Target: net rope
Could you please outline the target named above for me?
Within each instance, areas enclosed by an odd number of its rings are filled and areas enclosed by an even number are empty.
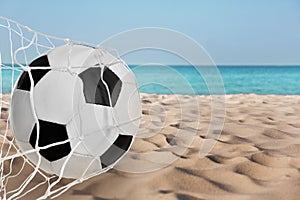
[[[109,167],[92,174],[86,174],[88,169],[98,158],[94,157],[93,161],[90,163],[80,179],[66,179],[62,177],[67,163],[80,143],[80,139],[68,155],[65,162],[63,164],[59,175],[50,175],[40,169],[41,161],[41,156],[38,151],[69,142],[71,139],[55,143],[42,147],[38,146],[39,136],[39,129],[40,125],[35,111],[33,95],[34,89],[32,70],[39,69],[51,69],[51,67],[38,67],[30,68],[28,65],[33,59],[58,46],[65,45],[70,45],[68,62],[70,58],[73,44],[81,44],[91,46],[95,45],[79,41],[51,36],[35,31],[30,28],[10,19],[0,16],[0,101],[1,114],[0,125],[0,199],[21,199],[25,197],[32,199],[37,199],[56,198],[73,186],[101,173],[110,169]],[[23,71],[28,72],[31,84],[30,89],[30,101],[36,123],[37,136],[34,149],[22,152],[17,145],[11,131],[9,111],[12,92],[17,78]],[[25,155],[35,153],[38,155],[38,160],[35,166]],[[101,79],[105,86],[108,94],[110,106],[112,103],[108,86],[103,78],[103,70],[101,70]],[[113,62],[109,63],[105,63],[105,67],[109,67],[120,62],[127,66],[117,55],[117,59]],[[69,61],[67,66],[62,66],[61,70],[67,70],[71,73]],[[4,79],[7,74],[11,76],[10,80]],[[99,63],[103,64],[99,55]],[[101,55],[101,48],[97,47]],[[4,88],[11,88],[5,91]],[[71,67],[76,69],[76,66]]]

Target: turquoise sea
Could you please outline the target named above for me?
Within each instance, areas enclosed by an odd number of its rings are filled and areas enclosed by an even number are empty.
[[[300,95],[300,66],[217,66],[224,84],[226,94],[246,94],[250,93],[263,94],[298,95]],[[210,94],[203,78],[199,72],[194,67],[190,66],[140,66],[131,65],[130,67],[135,73],[138,83],[140,91],[144,93],[171,94],[171,93],[190,94]],[[7,69],[2,69],[2,93],[8,93],[11,91],[12,79],[12,71]],[[14,79],[15,81],[21,72],[15,72]]]
[[[300,66],[218,66],[218,69],[222,78],[226,94],[238,94],[242,93],[245,94],[252,93],[261,94],[300,95]],[[154,93],[165,94],[172,93],[169,89],[173,90],[176,93],[188,94],[191,90],[186,91],[187,84],[183,81],[187,81],[191,86],[196,94],[209,94],[208,90],[203,78],[195,68],[190,66],[170,66],[171,70],[167,70],[162,66],[150,66],[138,67],[138,70],[135,70],[135,66],[131,66],[137,77],[138,83],[141,86],[140,91],[147,93]],[[143,84],[150,80],[155,83],[143,86]],[[154,82],[162,82],[161,86]],[[168,73],[169,71],[173,73]]]

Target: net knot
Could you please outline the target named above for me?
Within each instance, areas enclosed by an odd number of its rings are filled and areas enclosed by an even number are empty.
[[[69,38],[65,38],[67,39],[64,39],[65,43],[69,45],[71,44],[71,40]]]

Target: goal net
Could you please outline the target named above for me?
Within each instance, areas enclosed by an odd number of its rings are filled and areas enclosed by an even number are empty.
[[[40,151],[39,147],[30,151],[21,151],[17,145],[15,139],[12,134],[10,124],[10,106],[11,94],[14,88],[15,83],[17,79],[23,71],[27,71],[29,75],[32,84],[32,76],[29,64],[33,59],[58,46],[65,45],[82,44],[92,46],[94,45],[68,39],[49,36],[35,31],[26,26],[20,24],[14,21],[0,16],[0,96],[1,101],[0,106],[1,110],[0,131],[0,199],[39,199],[54,198],[60,195],[71,187],[93,176],[95,176],[103,171],[87,176],[83,176],[78,179],[69,179],[63,178],[62,173],[58,176],[48,174],[39,168],[40,162],[34,165],[25,155]],[[34,112],[36,122],[38,128],[39,122]],[[39,127],[36,132],[39,133]],[[31,94],[34,91],[30,90]],[[40,161],[40,156],[37,152]]]
[[[34,69],[43,70],[49,70],[53,67],[43,67],[38,65],[32,68],[32,61],[43,56],[47,52],[53,52],[62,46],[67,46],[71,49],[77,45],[96,47],[100,54],[106,52],[113,53],[115,59],[112,63],[104,59],[96,62],[101,66],[108,67],[121,62],[127,67],[120,58],[117,52],[83,42],[62,38],[55,37],[40,33],[9,19],[0,16],[0,106],[1,110],[0,121],[0,199],[39,199],[56,198],[65,192],[73,186],[112,168],[111,163],[105,167],[92,173],[86,173],[94,160],[86,167],[81,175],[74,179],[65,178],[64,173],[67,163],[74,152],[72,148],[65,161],[59,168],[58,175],[51,175],[43,170],[40,151],[44,149],[69,142],[70,138],[44,146],[39,147],[40,123],[33,105],[34,82],[33,77]],[[179,115],[177,120],[188,123],[192,128],[188,131],[179,128],[179,123],[167,125],[170,121],[168,117],[175,113],[166,111],[160,105],[148,106],[145,111],[147,115],[146,119],[140,126],[135,124],[140,134],[137,140],[150,137],[156,132],[166,129],[176,127],[178,131],[172,131],[172,135],[165,146],[157,145],[158,149],[151,150],[146,152],[137,150],[128,153],[114,168],[121,171],[139,173],[148,172],[163,168],[178,159],[192,142],[197,133],[199,124],[199,98],[194,96],[189,98],[184,95],[173,95],[172,102]],[[19,140],[14,137],[11,130],[14,124],[11,105],[15,106],[11,103],[12,91],[16,91],[15,83],[23,72],[27,73],[31,81],[28,81],[31,107],[34,118],[36,134],[34,141],[35,147],[27,151],[21,150],[18,145]],[[203,141],[200,151],[200,157],[206,156],[212,148],[221,132],[225,114],[224,103],[224,95],[211,95],[210,100],[210,123],[206,133],[207,140]],[[193,55],[182,56],[194,61],[203,60],[205,64],[214,64],[202,48],[195,44],[192,40],[177,33],[162,29],[150,31],[146,29],[148,42],[148,34],[156,33],[168,37],[172,36],[174,41],[183,40],[175,46],[169,42],[165,43],[158,40],[156,44],[171,44],[162,48],[158,45],[157,49],[170,49],[175,48],[174,52],[181,55],[181,44],[190,51]],[[214,94],[223,94],[224,88],[217,69],[213,67],[207,68],[195,68],[196,73],[203,75],[209,90]],[[192,85],[175,70],[164,66],[165,74],[170,73],[179,81],[183,83],[181,87],[170,87],[172,92],[180,94],[179,89],[183,89],[190,94],[195,94]],[[111,106],[114,96],[103,79],[104,70],[101,70],[102,91],[107,91],[107,105]],[[140,120],[140,115],[132,117],[117,123],[117,128],[124,127],[135,120]],[[128,32],[129,37],[125,34],[115,41],[123,44],[119,41],[130,38],[136,40],[136,34]],[[136,90],[136,85],[127,80],[121,83],[130,85],[131,90]],[[35,163],[28,159],[30,154],[35,154],[39,157]],[[169,86],[160,80],[155,79],[154,83],[163,86]],[[187,101],[194,106],[192,111],[184,105]],[[132,101],[130,105],[137,105],[140,97],[137,89],[138,100]],[[143,85],[152,84],[154,80],[144,80]],[[137,66],[133,69],[137,73],[144,68]],[[70,62],[62,69],[70,70]],[[173,141],[179,141],[180,145],[173,145]],[[128,68],[121,72],[128,75]],[[114,156],[115,152],[111,152],[107,157]],[[128,136],[127,141],[132,142],[132,137]],[[122,50],[127,53],[127,48],[117,48]],[[105,46],[115,46],[108,42]],[[140,30],[136,30],[138,34],[144,33]],[[127,152],[131,144],[125,147]],[[133,45],[131,50],[138,49]],[[131,106],[127,111],[134,110]],[[191,121],[191,111],[194,115]],[[124,96],[132,97],[127,93]],[[158,113],[161,118],[157,120]],[[143,99],[146,104],[148,99]],[[64,52],[67,56],[71,54]],[[118,136],[114,143],[118,140]]]

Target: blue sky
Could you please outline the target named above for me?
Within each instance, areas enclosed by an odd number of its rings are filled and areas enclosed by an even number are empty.
[[[120,32],[135,28],[148,27],[162,27],[176,30],[190,36],[203,46],[217,64],[270,65],[274,64],[279,65],[300,65],[300,0],[194,0],[180,1],[176,0],[126,1],[112,1],[89,0],[84,1],[68,0],[35,1],[31,0],[0,0],[0,15],[13,19],[34,29],[47,34],[86,41],[97,44],[109,37]],[[146,55],[140,54],[129,58],[130,63],[141,63]],[[175,63],[171,56],[161,55],[160,59],[167,63]],[[154,54],[153,58],[160,55]]]

